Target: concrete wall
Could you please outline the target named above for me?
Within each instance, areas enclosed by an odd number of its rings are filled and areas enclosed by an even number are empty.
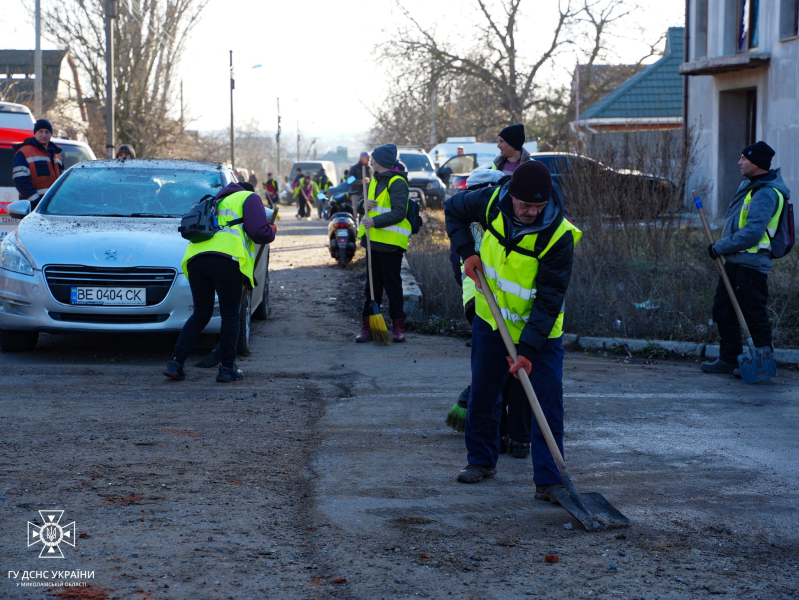
[[[760,0],[759,33],[760,41],[756,52],[768,52],[771,56],[771,66],[714,75],[689,77],[688,123],[699,131],[699,167],[696,179],[688,188],[696,186],[702,179],[712,187],[706,203],[714,219],[721,220],[734,192],[742,180],[735,164],[744,146],[741,119],[746,90],[757,89],[756,137],[772,146],[777,151],[771,167],[780,167],[784,178],[795,198],[799,198],[799,39],[780,40],[781,20],[792,6],[785,0]],[[707,57],[734,55],[737,33],[737,0],[708,0]],[[703,0],[691,0],[691,61],[701,57],[701,36],[694,30],[698,21],[697,9]]]

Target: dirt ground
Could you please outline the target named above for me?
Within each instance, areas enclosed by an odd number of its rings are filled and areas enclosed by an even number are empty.
[[[160,374],[177,336],[44,336],[36,353],[0,355],[0,553],[2,598],[499,598],[679,598],[712,596],[765,599],[795,597],[799,578],[799,436],[799,372],[782,370],[778,379],[752,387],[731,378],[702,375],[693,362],[630,360],[568,352],[565,363],[566,459],[580,491],[599,491],[632,520],[628,529],[587,533],[562,508],[534,500],[531,462],[501,455],[496,478],[471,487],[456,483],[455,476],[465,462],[464,438],[444,425],[445,416],[469,378],[469,350],[462,339],[408,334],[408,342],[387,347],[354,344],[363,279],[337,266],[324,248],[326,230],[322,221],[297,221],[288,208],[271,252],[271,320],[255,324],[252,355],[239,361],[246,380],[230,386],[214,383],[215,371],[190,368],[186,382],[171,382]],[[26,547],[26,522],[40,522],[37,510],[64,509],[63,524],[73,521],[80,536],[74,548],[62,544],[64,560],[37,559],[41,546]],[[49,569],[95,571],[87,588],[25,588],[6,573]],[[190,361],[199,360],[215,341],[208,335]],[[558,564],[544,562],[546,553],[558,554]]]

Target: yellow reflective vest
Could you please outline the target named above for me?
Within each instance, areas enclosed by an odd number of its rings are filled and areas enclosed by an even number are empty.
[[[497,200],[500,188],[496,189],[487,209],[486,220],[489,226],[484,233],[480,250],[480,256],[487,282],[493,293],[514,343],[518,343],[525,325],[532,311],[536,294],[536,280],[540,260],[566,232],[571,231],[575,245],[582,236],[582,232],[564,217],[557,227],[547,245],[537,255],[535,246],[539,233],[525,235],[512,251],[507,252],[501,241],[494,232],[504,238],[505,234],[505,223],[502,213],[498,211],[492,220],[491,209]],[[476,313],[496,330],[497,326],[483,292],[478,288],[476,298]],[[548,337],[557,338],[562,336],[564,313],[562,308]]]
[[[778,197],[778,206],[776,211],[767,226],[763,236],[756,246],[755,246],[740,252],[756,253],[761,250],[771,251],[771,239],[776,233],[784,203],[784,197],[780,191],[772,187]],[[739,217],[739,230],[747,224],[747,218],[751,203],[752,196],[754,190],[750,190],[744,200]]]
[[[254,242],[247,237],[242,224],[227,226],[228,222],[238,219],[243,219],[243,206],[246,199],[250,196],[251,192],[247,191],[239,191],[227,196],[220,201],[217,207],[218,224],[224,229],[219,231],[209,240],[197,243],[189,243],[182,261],[182,269],[185,276],[189,277],[187,267],[189,260],[195,256],[208,252],[220,253],[229,255],[238,261],[239,269],[250,281],[253,288],[255,287],[254,272],[254,262],[256,254]]]
[[[412,227],[407,218],[407,205],[406,208],[406,218],[397,224],[384,227],[372,227],[370,233],[371,241],[398,246],[406,251],[408,247],[408,241],[412,232]],[[391,207],[389,190],[396,180],[403,180],[402,176],[397,175],[392,177],[384,190],[375,198],[377,183],[376,177],[371,179],[367,192],[367,199],[376,201],[377,205],[374,209],[370,209],[367,216],[373,218],[391,211]],[[361,224],[358,230],[358,239],[362,238],[365,234],[365,226]]]

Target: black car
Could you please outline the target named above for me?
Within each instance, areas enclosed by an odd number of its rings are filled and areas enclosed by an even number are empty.
[[[446,193],[446,188],[444,184],[435,172],[432,161],[429,156],[424,150],[416,148],[399,148],[399,157],[408,169],[408,179],[409,187],[423,190],[427,206],[435,208],[442,208]]]

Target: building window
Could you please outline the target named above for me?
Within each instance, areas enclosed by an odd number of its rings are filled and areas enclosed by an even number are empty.
[[[748,90],[746,100],[746,129],[745,133],[746,141],[745,145],[754,144],[757,140],[756,120],[757,114],[757,91],[756,90]]]
[[[799,36],[799,0],[781,0],[780,5],[779,25],[780,29],[780,39],[788,39]]]
[[[694,58],[699,58],[707,56],[708,11],[708,0],[696,0],[696,7],[695,48],[695,54]]]
[[[759,0],[739,0],[738,5],[738,38],[737,51],[742,52],[758,47],[759,29],[758,23],[759,19]]]

